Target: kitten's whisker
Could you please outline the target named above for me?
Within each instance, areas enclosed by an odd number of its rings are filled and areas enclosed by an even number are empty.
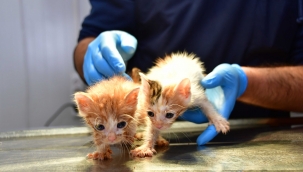
[[[181,120],[185,120],[182,116],[181,114],[178,118],[183,119]]]
[[[89,111],[88,114],[93,114],[97,116],[99,116],[96,112]],[[100,117],[96,117],[98,118]]]
[[[134,117],[132,117],[132,116],[127,114],[124,114],[120,116],[123,117],[127,117],[131,119],[137,123],[139,123],[139,120]]]
[[[121,135],[125,138],[135,138],[133,136],[125,135]]]
[[[171,142],[171,136],[172,138],[171,133],[171,132],[169,132],[169,142]]]
[[[125,151],[128,151],[129,154],[128,144],[130,144],[126,142],[128,141],[124,140],[122,141],[121,142],[123,146],[124,147],[125,147],[123,150],[123,157],[125,155]]]
[[[187,109],[189,111],[194,111],[198,109],[202,109],[199,107],[196,107]]]
[[[128,114],[122,114],[121,117],[126,117],[130,118],[134,120],[135,120],[137,119],[132,116]]]
[[[121,141],[122,152],[121,156],[122,154],[121,159],[123,155],[124,158],[125,154],[125,148],[127,148],[127,145],[124,144],[124,141]]]
[[[128,151],[128,155],[130,156],[129,152],[130,153],[129,147],[128,149],[127,143],[129,146],[130,143],[127,141],[124,142],[123,140],[123,145],[124,143],[127,151]],[[125,142],[126,142],[126,143],[125,143]]]
[[[119,147],[120,145],[120,155],[119,153],[120,157],[119,155],[119,161],[122,161],[124,156],[124,147],[122,142],[121,141]]]
[[[192,142],[188,136],[183,132],[180,132],[191,142]]]
[[[125,140],[126,144],[129,144],[127,145],[132,146],[132,143],[134,143],[130,140]]]
[[[181,120],[187,121],[186,118],[185,120],[181,114],[178,118],[183,119]]]
[[[179,144],[180,142],[178,135],[173,132],[172,133],[174,134],[178,141]]]

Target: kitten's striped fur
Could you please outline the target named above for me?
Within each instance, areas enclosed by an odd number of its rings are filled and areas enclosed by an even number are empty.
[[[150,104],[154,105],[157,102],[161,95],[162,88],[160,84],[158,83],[160,82],[149,80],[148,82],[150,86]]]
[[[165,57],[165,58],[157,60],[155,66],[150,69],[146,76],[144,74],[140,74],[141,78],[141,84],[139,93],[137,110],[136,114],[141,115],[149,116],[145,122],[146,124],[146,128],[143,145],[131,151],[132,155],[140,157],[151,156],[156,152],[154,148],[155,145],[167,146],[168,142],[160,136],[160,131],[169,128],[176,119],[178,117],[183,114],[187,108],[196,107],[200,108],[204,113],[210,122],[214,124],[218,132],[226,133],[229,129],[229,124],[216,110],[210,102],[209,102],[204,94],[204,89],[201,85],[200,82],[204,76],[204,71],[203,63],[194,54],[190,54],[183,52],[185,53],[175,53]]]

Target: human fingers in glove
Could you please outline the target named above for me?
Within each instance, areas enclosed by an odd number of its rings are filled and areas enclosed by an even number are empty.
[[[78,58],[84,56],[82,63],[83,64],[81,67],[81,59],[76,66],[78,71],[84,70],[78,73],[83,73],[83,77],[88,85],[91,85],[103,79],[111,77],[118,74],[123,75],[129,78],[128,74],[125,74],[126,68],[125,62],[127,62],[133,55],[135,51],[137,46],[137,42],[136,38],[129,34],[123,31],[114,30],[112,31],[108,31],[102,32],[96,39],[88,38],[86,43],[84,39],[84,44],[82,49],[77,47],[79,52],[74,52],[76,54],[78,53]],[[84,47],[87,46],[87,48]]]
[[[247,86],[247,78],[244,72],[239,65],[235,64],[232,65],[228,64],[222,64],[218,66],[201,81],[202,86],[206,89],[205,93],[208,100],[212,102],[220,114],[226,119],[228,119],[233,108],[235,104],[237,98],[243,94]],[[182,115],[182,119],[196,123],[203,123],[208,121],[204,114],[198,109],[193,110],[189,109]],[[201,134],[197,139],[197,145],[203,145],[211,140],[218,134],[214,125],[209,125]]]

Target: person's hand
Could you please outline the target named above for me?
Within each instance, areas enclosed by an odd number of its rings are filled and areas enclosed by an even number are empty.
[[[84,58],[83,69],[84,77],[88,85],[91,85],[100,80],[111,77],[114,75],[124,75],[129,78],[131,78],[125,73],[126,67],[125,62],[127,62],[133,55],[135,51],[137,46],[137,42],[136,38],[126,32],[120,31],[114,30],[116,31],[106,31],[101,33],[95,40],[90,43],[88,47]]]
[[[247,79],[246,75],[239,65],[235,64],[232,65],[228,64],[219,65],[201,81],[202,86],[206,89],[205,93],[208,100],[212,102],[215,106],[219,113],[226,119],[228,119],[230,114],[234,107],[237,98],[243,94],[246,89],[247,85]],[[195,110],[188,109],[182,116],[182,119],[196,123],[203,123],[209,121],[205,116],[200,110],[195,108]],[[213,139],[218,133],[217,133],[214,125],[209,125],[204,131],[197,139],[197,145],[203,145]]]

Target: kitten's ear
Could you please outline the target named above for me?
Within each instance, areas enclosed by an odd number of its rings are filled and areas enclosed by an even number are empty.
[[[74,96],[74,101],[76,102],[79,112],[79,116],[81,116],[86,122],[88,124],[92,127],[97,123],[95,122],[99,123],[96,121],[96,117],[92,114],[88,112],[91,112],[94,103],[90,96],[87,93],[83,92],[76,92]]]
[[[141,85],[140,89],[142,90],[144,94],[149,94],[150,89],[150,85],[147,78],[144,74],[140,72],[139,74],[141,79]]]
[[[83,92],[77,92],[76,94],[75,92],[74,98],[76,103],[79,110],[80,111],[86,113],[87,113],[91,110],[90,108],[93,103],[92,99],[85,93]]]
[[[126,95],[124,99],[126,104],[132,106],[136,105],[137,103],[137,99],[139,91],[139,87],[137,88],[136,88],[131,91]]]
[[[130,75],[134,83],[136,83],[140,84],[141,82],[140,75],[138,74],[142,71],[138,68],[134,67],[130,73],[129,75]]]
[[[191,84],[189,79],[187,78],[184,79],[176,86],[174,92],[175,90],[176,96],[177,94],[180,98],[185,100],[186,102],[190,100],[191,96]]]

